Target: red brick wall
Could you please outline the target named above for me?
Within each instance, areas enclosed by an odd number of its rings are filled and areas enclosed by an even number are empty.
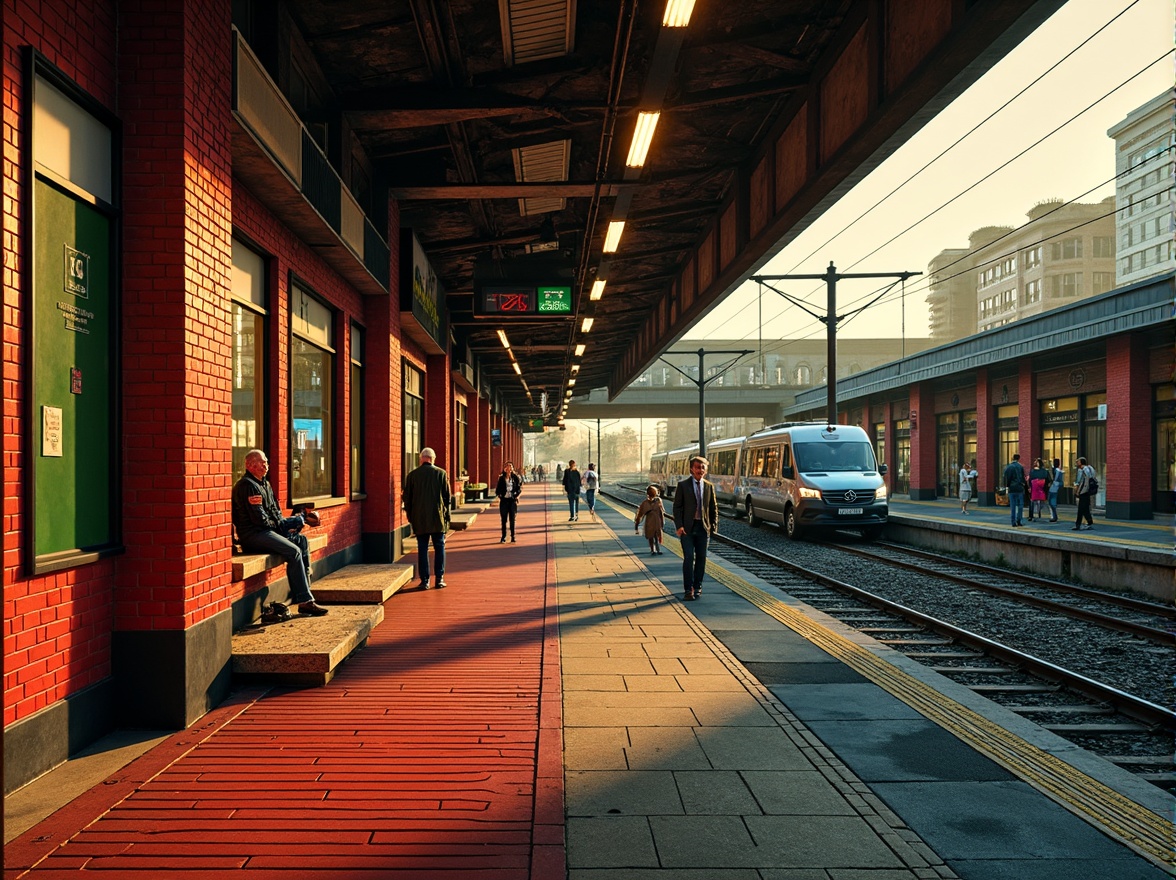
[[[911,428],[911,460],[910,487],[914,498],[917,489],[932,493],[930,497],[935,497],[937,482],[936,464],[937,448],[936,422],[934,408],[934,392],[929,382],[911,384],[909,406],[916,414],[915,423]]]
[[[1031,359],[1027,358],[1021,362],[1018,380],[1018,419],[1019,423],[1018,446],[1023,465],[1028,469],[1032,467],[1033,460],[1040,455],[1040,409],[1037,398],[1037,382]]]
[[[229,575],[230,409],[230,331],[226,301],[231,261],[230,44],[229,3],[160,4],[134,0],[120,4],[119,32],[120,110],[124,123],[123,314],[122,318],[124,531],[127,553],[117,565],[116,630],[182,630],[229,607]]]
[[[28,402],[21,368],[29,356],[25,348],[26,316],[21,304],[30,265],[22,228],[31,193],[25,173],[29,145],[24,138],[31,108],[24,104],[27,84],[22,46],[34,46],[90,96],[109,109],[116,105],[116,30],[118,19],[113,4],[43,0],[38,3],[5,4],[3,19],[4,108],[3,119],[3,323],[3,557],[4,727],[110,675],[110,641],[114,560],[107,560],[44,576],[26,577],[22,568],[22,552],[28,538],[22,474],[28,459],[23,439]]]
[[[1152,422],[1153,387],[1149,383],[1149,352],[1140,336],[1120,335],[1107,340],[1106,359],[1108,417],[1106,423],[1107,460],[1103,479],[1108,503],[1150,500],[1152,491],[1154,434]]]

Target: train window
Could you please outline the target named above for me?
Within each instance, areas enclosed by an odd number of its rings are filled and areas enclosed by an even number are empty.
[[[780,459],[780,446],[773,446],[765,450],[765,459],[764,476],[770,478],[778,478],[780,473],[779,469]]]

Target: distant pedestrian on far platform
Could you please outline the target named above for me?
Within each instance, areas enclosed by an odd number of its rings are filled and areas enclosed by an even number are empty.
[[[579,496],[582,484],[580,471],[576,468],[574,460],[569,460],[567,468],[563,470],[562,484],[569,501],[569,522],[578,521]]]
[[[718,533],[718,510],[714,484],[704,479],[709,466],[708,459],[697,454],[690,459],[691,476],[678,483],[675,491],[673,503],[673,514],[683,553],[684,600],[699,600],[706,566],[707,549],[710,536]]]
[[[557,466],[555,472],[555,479],[558,481],[562,481],[562,476],[563,472],[562,465],[557,463]]]
[[[1022,519],[1026,485],[1026,475],[1024,467],[1020,462],[1020,453],[1014,453],[1012,462],[1004,469],[1003,478],[1009,501],[1011,523],[1013,527],[1023,526]]]
[[[1058,522],[1057,509],[1058,495],[1064,483],[1064,473],[1061,468],[1061,462],[1059,458],[1054,458],[1052,468],[1050,469],[1051,477],[1047,492],[1048,502],[1051,512],[1051,518],[1049,522]]]
[[[1072,530],[1089,530],[1093,529],[1091,510],[1094,495],[1097,491],[1097,485],[1094,470],[1087,463],[1087,459],[1079,456],[1074,489],[1078,507],[1075,525]],[[1087,525],[1083,528],[1082,523],[1085,518]]]
[[[1042,458],[1036,458],[1028,476],[1030,492],[1030,500],[1029,517],[1030,521],[1043,518],[1042,510],[1047,498],[1047,485],[1049,481],[1049,471],[1044,467]]]
[[[961,510],[965,515],[969,514],[968,506],[973,494],[973,482],[977,479],[978,473],[975,468],[975,460],[965,465],[959,470],[959,494],[961,505]]]
[[[519,475],[513,471],[513,462],[507,461],[497,483],[496,494],[499,500],[499,508],[501,523],[501,536],[500,543],[505,543],[507,539],[508,523],[511,543],[516,542],[515,533],[516,519],[518,507],[518,499],[521,493],[522,482]]]
[[[594,463],[589,463],[587,469],[583,474],[583,483],[585,490],[585,498],[587,506],[593,520],[595,520],[595,510],[594,512],[596,492],[600,481],[599,475],[595,469]]]
[[[437,589],[445,588],[445,539],[450,523],[451,491],[449,478],[446,471],[434,465],[436,454],[432,448],[426,447],[419,452],[420,465],[406,476],[403,493],[403,504],[417,541],[420,588],[430,589],[430,564],[428,552],[430,541],[434,547],[435,585]]]
[[[645,537],[649,543],[652,555],[661,555],[661,546],[664,534],[665,511],[657,487],[650,484],[647,489],[647,496],[638,507],[635,518],[635,531],[639,531],[643,520]]]

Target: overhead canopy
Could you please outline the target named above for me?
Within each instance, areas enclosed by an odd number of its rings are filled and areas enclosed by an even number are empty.
[[[401,225],[412,229],[437,274],[458,349],[471,351],[520,420],[534,416],[542,389],[556,410],[573,375],[577,394],[606,385],[615,396],[664,349],[840,195],[1061,5],[1061,0],[882,0],[749,0],[697,3],[686,28],[663,27],[664,4],[614,0],[457,0],[350,0],[346,4],[293,0],[286,5],[305,43],[308,90],[339,119],[369,160],[373,200],[388,188],[399,203]],[[475,309],[475,294],[494,283],[569,286],[573,313],[555,312],[495,321],[496,300]],[[643,166],[626,166],[640,110],[660,112]],[[615,253],[603,253],[609,223],[626,222]],[[517,376],[497,331],[504,328],[523,373]]]

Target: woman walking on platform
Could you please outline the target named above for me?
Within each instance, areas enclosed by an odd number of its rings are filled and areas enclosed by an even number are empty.
[[[496,488],[496,494],[499,500],[499,506],[501,522],[501,534],[500,543],[506,543],[508,523],[510,534],[510,542],[515,543],[515,529],[518,504],[522,484],[519,475],[513,471],[513,462],[507,461],[498,481]]]
[[[649,544],[652,555],[662,555],[660,547],[663,542],[665,512],[656,486],[650,485],[647,489],[647,496],[637,510],[635,520],[635,532],[639,530],[643,519],[645,524],[644,532]]]

